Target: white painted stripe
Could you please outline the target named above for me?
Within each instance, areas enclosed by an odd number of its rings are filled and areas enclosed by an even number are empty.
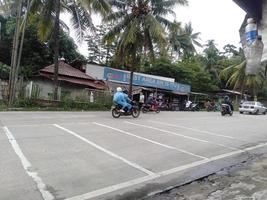
[[[115,158],[120,160],[125,163],[143,172],[149,175],[153,175],[154,174],[153,172],[146,169],[137,164],[127,160],[124,158],[102,147],[96,144],[81,136],[74,132],[59,125],[55,124],[54,125],[54,126],[78,138],[94,147],[99,150]]]
[[[222,137],[230,139],[237,139],[237,138],[230,136],[219,134],[208,131],[196,129],[192,128],[179,125],[176,125],[162,122],[149,120],[149,121],[153,123],[160,124],[168,126],[180,128],[193,131],[199,133],[204,133],[201,135],[205,134],[206,136],[206,134],[214,136]]]
[[[37,185],[37,187],[42,196],[43,199],[46,200],[52,200],[56,198],[47,190],[47,187],[39,176],[37,172],[31,171],[30,167],[32,166],[31,164],[25,156],[22,151],[15,138],[12,133],[11,133],[7,127],[3,127],[3,129],[7,137],[15,152],[18,156],[19,157],[23,167],[28,175],[32,178]]]
[[[124,122],[126,123],[137,126],[151,129],[166,133],[167,133],[178,136],[188,139],[198,141],[198,142],[209,143],[209,141],[196,138],[188,136],[181,134],[180,134],[166,130],[150,126],[141,124],[134,123],[126,121]]]
[[[142,140],[158,145],[169,149],[176,150],[183,153],[191,155],[195,157],[197,157],[203,159],[209,159],[209,158],[189,152],[185,150],[171,146],[157,142],[153,140],[147,139],[147,138],[136,135],[129,132],[124,131],[120,129],[119,129],[106,125],[94,122],[93,123],[93,124],[107,128],[130,136],[135,137]]]
[[[200,142],[212,144],[214,145],[223,147],[228,149],[235,150],[239,150],[239,149],[232,147],[227,146],[222,144],[209,141],[196,138],[188,136],[181,134],[176,133],[171,131],[166,130],[154,127],[141,124],[132,123],[132,122],[125,121],[125,123],[131,124],[137,126],[148,128],[162,132],[178,136],[188,139],[193,140]]]
[[[155,179],[169,175],[193,168],[205,164],[218,160],[240,154],[246,152],[247,152],[252,149],[256,149],[262,147],[267,146],[267,143],[266,143],[252,147],[247,148],[243,150],[239,150],[224,154],[212,157],[208,160],[202,160],[191,163],[171,169],[160,172],[153,175],[147,176],[122,183],[114,185],[94,191],[84,194],[76,196],[66,199],[67,200],[84,200],[102,196],[103,195],[123,189],[147,182]]]

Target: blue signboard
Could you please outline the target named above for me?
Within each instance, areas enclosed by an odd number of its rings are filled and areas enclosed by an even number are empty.
[[[189,85],[166,81],[153,78],[140,75],[134,74],[133,79],[133,84],[136,85],[150,87],[156,88],[169,90],[177,92],[185,93],[189,93],[191,90],[191,86]],[[130,73],[125,71],[118,70],[110,68],[105,68],[104,71],[104,78],[105,80],[118,82],[125,83],[129,83],[130,75]]]

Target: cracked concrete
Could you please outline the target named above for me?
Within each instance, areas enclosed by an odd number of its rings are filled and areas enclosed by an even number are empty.
[[[267,155],[258,157],[251,160],[233,167],[227,168],[215,174],[209,176],[202,179],[171,190],[167,192],[145,199],[148,200],[267,200]]]

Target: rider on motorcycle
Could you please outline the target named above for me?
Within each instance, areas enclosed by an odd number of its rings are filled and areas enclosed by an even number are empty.
[[[223,103],[229,105],[231,110],[232,112],[233,110],[233,105],[231,101],[230,100],[229,96],[226,95],[224,98],[224,99]]]
[[[120,111],[121,112],[125,112],[125,109],[126,107],[128,112],[132,107],[133,106],[129,103],[127,103],[131,101],[130,100],[127,94],[123,93],[122,89],[123,88],[119,87],[118,86],[117,91],[114,96],[113,98],[113,102],[116,104],[120,105],[122,107]]]
[[[151,93],[147,99],[146,102],[146,104],[149,108],[153,110],[154,109],[155,101],[154,96],[153,98],[153,93]]]

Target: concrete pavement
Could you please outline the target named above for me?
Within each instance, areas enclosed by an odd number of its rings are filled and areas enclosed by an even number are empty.
[[[27,199],[37,200],[42,199],[46,200],[55,199],[137,199],[174,186],[186,183],[215,172],[223,168],[248,159],[253,154],[265,152],[267,145],[267,116],[240,115],[235,113],[233,117],[222,117],[219,113],[193,112],[162,112],[158,114],[153,113],[143,114],[137,120],[130,117],[122,117],[114,120],[109,112],[1,112],[0,117],[1,126],[0,135],[0,200]]]

